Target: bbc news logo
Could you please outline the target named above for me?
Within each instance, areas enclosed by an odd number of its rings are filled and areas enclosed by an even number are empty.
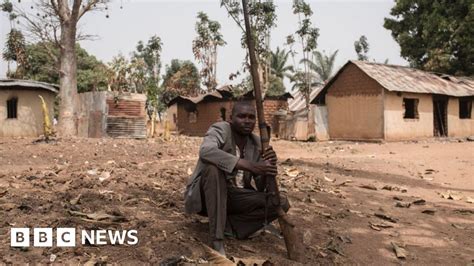
[[[80,241],[82,245],[134,245],[138,244],[138,234],[137,230],[80,230]],[[56,228],[55,234],[53,228],[33,228],[33,247],[52,247],[54,243],[58,247],[76,247],[76,228]],[[29,247],[31,243],[30,240],[30,228],[11,228],[11,235],[10,233],[11,240],[10,247]]]

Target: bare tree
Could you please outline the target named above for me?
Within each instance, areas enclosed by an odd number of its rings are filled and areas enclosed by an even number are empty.
[[[44,43],[44,48],[48,55],[57,62],[60,76],[60,90],[59,94],[60,98],[59,117],[58,131],[61,136],[72,136],[77,135],[75,121],[75,104],[77,96],[77,66],[75,49],[76,43],[79,40],[91,38],[93,36],[80,34],[78,30],[78,21],[87,13],[94,11],[107,9],[107,4],[110,0],[40,0],[30,7],[32,11],[26,11],[18,5],[15,11],[23,21],[26,29],[31,35],[30,37]],[[59,49],[59,56],[57,56],[48,44],[54,43]]]

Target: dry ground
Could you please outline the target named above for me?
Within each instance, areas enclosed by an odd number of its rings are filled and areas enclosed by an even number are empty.
[[[172,143],[160,140],[86,139],[59,140],[55,143],[34,143],[32,139],[0,139],[0,263],[50,262],[65,263],[105,262],[110,263],[158,263],[168,258],[180,256],[196,259],[203,255],[200,243],[207,243],[207,218],[184,215],[182,196],[186,180],[195,163],[200,138],[174,137]],[[276,140],[272,143],[280,159],[279,166],[282,191],[286,189],[292,206],[290,213],[297,221],[297,226],[304,232],[305,264],[377,264],[467,265],[474,262],[474,203],[469,203],[474,197],[474,142],[451,140],[432,140],[378,144],[370,143],[338,142],[308,143]],[[107,246],[79,245],[74,248],[11,248],[9,244],[11,227],[74,227],[78,229],[137,229],[140,243],[135,246]],[[284,241],[267,234],[245,241],[230,240],[226,242],[228,255],[246,258],[254,257],[269,260],[279,265],[295,264],[286,259]],[[405,259],[397,259],[392,242],[407,252]],[[106,213],[110,215],[98,218],[81,216],[80,214]],[[419,199],[426,201],[423,205],[412,204]]]

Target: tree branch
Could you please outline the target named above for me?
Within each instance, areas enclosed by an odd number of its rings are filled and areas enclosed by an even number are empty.
[[[100,0],[91,0],[79,11],[77,19],[79,20],[83,15],[89,11],[91,11],[94,7],[94,5],[98,4]],[[79,0],[75,0],[77,1]]]
[[[68,0],[50,0],[53,1],[58,1],[57,3],[60,20],[63,22],[68,21],[70,18],[70,13],[68,5]]]
[[[76,22],[78,21],[80,12],[80,8],[81,6],[82,0],[74,0],[71,13],[71,18]],[[92,1],[88,3],[91,4],[89,3],[94,2]]]

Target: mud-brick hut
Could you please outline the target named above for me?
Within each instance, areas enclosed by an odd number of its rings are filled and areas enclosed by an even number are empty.
[[[44,118],[42,110],[42,103],[39,97],[41,95],[44,99],[49,110],[50,121],[53,117],[53,111],[54,101],[59,89],[57,85],[29,80],[4,79],[0,79],[0,137],[37,137],[43,134],[43,126]]]
[[[348,61],[326,85],[314,101],[320,101],[324,95],[328,111],[328,117],[329,135],[331,139],[364,140],[403,140],[434,137],[464,137],[474,135],[474,125],[472,104],[474,99],[474,79],[427,72],[407,67],[358,61]]]
[[[232,86],[223,86],[215,91],[195,97],[187,97],[179,96],[175,98],[168,103],[168,117],[173,117],[173,120],[176,121],[176,130],[181,134],[193,136],[204,136],[207,131],[212,124],[219,121],[229,121],[233,105],[235,101],[244,100],[255,100],[251,92],[239,97],[233,95]],[[287,98],[292,96],[289,93],[281,96],[270,96],[265,98],[264,107],[267,122],[272,128],[272,132],[278,132],[278,121],[275,117],[275,112],[281,109],[287,109]]]

